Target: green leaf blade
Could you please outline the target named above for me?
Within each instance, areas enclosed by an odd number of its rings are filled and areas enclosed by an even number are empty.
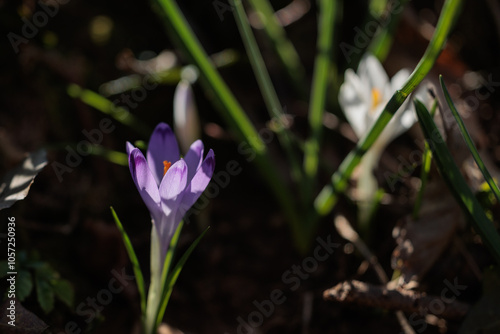
[[[500,237],[493,224],[486,216],[482,208],[465,181],[451,155],[440,133],[425,106],[419,100],[414,100],[415,105],[419,122],[426,138],[432,138],[427,140],[431,148],[433,157],[443,178],[448,185],[450,190],[466,214],[471,220],[476,230],[481,236],[483,241],[490,251],[498,263],[500,263]]]
[[[449,107],[459,127],[459,129],[476,163],[495,196],[498,202],[500,202],[500,191],[497,185],[490,174],[481,158],[469,133],[464,123],[455,106],[447,89],[442,76],[440,76],[440,83],[444,93],[445,97]]]
[[[110,207],[111,211],[116,224],[119,230],[122,235],[123,241],[132,264],[135,277],[141,301],[141,311],[144,317],[146,313],[146,298],[144,280],[142,272],[136,255],[130,240],[119,219],[113,207]]]

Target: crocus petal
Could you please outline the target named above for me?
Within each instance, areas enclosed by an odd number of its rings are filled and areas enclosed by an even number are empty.
[[[161,182],[159,189],[160,196],[163,201],[175,199],[178,195],[182,193],[186,187],[187,182],[188,168],[186,162],[182,159],[174,163],[168,170],[164,176]]]
[[[188,167],[188,173],[187,182],[189,183],[192,179],[196,172],[200,167],[203,160],[204,146],[201,140],[196,140],[198,141],[193,142],[190,147],[184,158],[185,161]]]
[[[164,172],[164,166],[163,162],[166,161],[173,163],[179,160],[179,150],[176,138],[170,127],[165,123],[159,123],[156,127],[151,136],[148,147],[147,156],[147,160],[158,186],[163,178]]]
[[[159,191],[161,199],[161,206],[164,218],[165,217],[169,219],[163,218],[161,224],[157,226],[159,234],[161,238],[160,242],[163,246],[165,241],[166,242],[170,240],[180,220],[176,221],[177,217],[176,213],[179,206],[179,203],[182,199],[182,195],[186,188],[187,182],[187,175],[188,169],[185,161],[181,159],[171,166],[163,178],[160,185]]]
[[[200,167],[196,172],[188,186],[184,194],[181,202],[179,208],[179,213],[182,217],[196,201],[201,195],[208,185],[212,177],[214,171],[215,165],[215,159],[213,150],[210,149],[205,159]]]
[[[156,182],[147,162],[142,153],[138,148],[134,148],[130,153],[129,158],[129,166],[132,177],[137,188],[144,202],[148,208],[154,221],[158,221],[161,216],[160,200],[160,196]]]
[[[131,152],[135,147],[131,144],[131,143],[127,141],[126,144],[126,151],[129,156]]]
[[[409,77],[411,72],[407,69],[402,69],[396,73],[391,79],[391,90],[394,94],[394,92],[401,89]]]
[[[346,80],[340,88],[339,95],[339,103],[344,111],[344,115],[358,137],[360,137],[367,131],[366,116],[369,107],[368,102],[360,90],[362,85],[359,81],[359,78],[349,69],[345,74]]]
[[[366,54],[362,59],[358,68],[358,74],[362,81],[367,80],[370,88],[375,88],[379,89],[381,93],[385,91],[386,87],[389,82],[388,76],[379,60],[374,56],[370,54]]]

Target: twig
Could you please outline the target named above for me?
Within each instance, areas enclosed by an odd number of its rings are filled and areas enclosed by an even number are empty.
[[[414,313],[418,313],[422,315],[431,314],[448,319],[461,319],[466,315],[470,308],[468,304],[454,300],[446,299],[436,296],[428,296],[424,293],[417,292],[403,289],[389,289],[384,286],[377,286],[355,280],[343,282],[328,290],[324,291],[323,296],[325,300],[354,304],[371,307],[375,307],[390,310],[400,310],[404,312]]]
[[[347,219],[341,215],[335,217],[334,223],[337,230],[342,237],[353,243],[358,250],[375,271],[381,283],[386,284],[389,282],[387,275],[379,263],[377,257],[372,253],[358,234],[352,227]],[[415,332],[409,323],[402,311],[398,310],[395,313],[398,320],[405,334],[415,334]]]

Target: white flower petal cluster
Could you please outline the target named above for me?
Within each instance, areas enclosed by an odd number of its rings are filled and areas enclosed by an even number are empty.
[[[396,73],[390,81],[388,76],[381,64],[375,56],[368,54],[362,58],[356,74],[351,68],[345,71],[345,80],[340,89],[339,96],[339,102],[349,123],[359,139],[365,135],[382,112],[385,106],[396,90],[400,89],[408,78],[410,74],[409,70],[403,69]],[[387,125],[379,137],[374,145],[382,149],[391,141],[398,136],[409,129],[417,120],[413,105],[407,100],[400,108]]]

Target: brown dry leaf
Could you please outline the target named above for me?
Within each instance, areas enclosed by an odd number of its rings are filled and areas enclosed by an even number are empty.
[[[3,178],[0,185],[0,210],[11,207],[15,202],[24,199],[27,195],[36,175],[45,167],[47,163],[45,150],[44,149],[31,153],[21,164],[21,165],[9,171]]]
[[[428,183],[424,192],[419,218],[415,220],[409,215],[403,219],[402,223],[394,228],[393,232],[393,236],[396,240],[397,244],[392,256],[392,264],[393,268],[399,270],[405,283],[412,281],[419,281],[427,272],[437,260],[453,239],[457,230],[465,227],[465,220],[459,206],[441,178],[435,178]]]

